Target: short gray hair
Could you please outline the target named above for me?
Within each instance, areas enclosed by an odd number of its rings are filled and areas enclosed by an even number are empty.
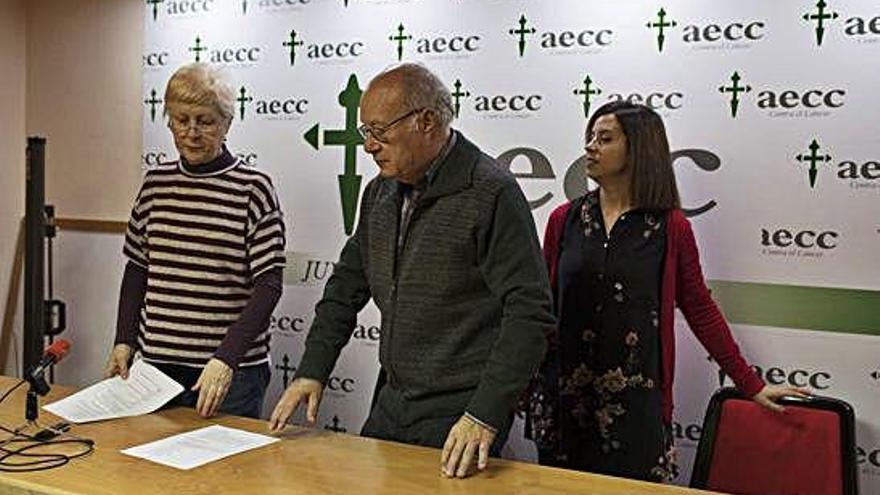
[[[441,79],[424,66],[417,63],[403,63],[386,69],[376,76],[371,82],[386,78],[399,78],[404,108],[412,110],[423,108],[431,109],[435,112],[442,127],[446,128],[450,126],[454,117],[451,93]]]
[[[208,106],[214,108],[227,119],[231,120],[234,115],[235,96],[223,72],[216,68],[204,63],[191,63],[181,67],[172,75],[167,84],[164,98],[166,109],[169,104],[179,103]]]

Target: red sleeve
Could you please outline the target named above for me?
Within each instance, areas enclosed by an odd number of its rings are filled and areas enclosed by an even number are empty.
[[[557,296],[558,265],[560,244],[565,222],[571,203],[567,202],[555,208],[551,214],[546,225],[544,237],[542,245],[542,250],[550,280],[550,282],[553,298],[554,315],[556,312],[557,304],[556,300]],[[556,351],[558,338],[557,332],[553,332],[547,336],[548,340],[548,355]]]
[[[566,217],[571,204],[570,202],[566,202],[558,207],[552,212],[546,225],[542,248],[543,254],[547,267],[548,273],[550,277],[551,287],[555,293],[557,286],[557,271],[559,247],[561,241],[562,233]]]
[[[676,300],[692,331],[704,347],[725,373],[730,376],[740,391],[750,397],[759,392],[764,387],[764,382],[747,364],[734,340],[728,325],[706,286],[702,272],[695,238],[689,222],[682,216],[676,221],[678,232]]]

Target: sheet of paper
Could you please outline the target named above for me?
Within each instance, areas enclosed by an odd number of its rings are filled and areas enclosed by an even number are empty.
[[[123,450],[122,453],[179,469],[188,470],[239,453],[264,446],[278,441],[279,439],[242,430],[216,425],[180,434],[160,440]]]
[[[59,401],[43,406],[43,409],[74,423],[80,423],[146,414],[156,410],[184,390],[182,386],[153,366],[141,360],[136,360],[130,369],[128,379],[124,380],[118,376],[99,382]]]

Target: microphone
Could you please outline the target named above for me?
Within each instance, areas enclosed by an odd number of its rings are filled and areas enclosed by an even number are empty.
[[[59,339],[45,349],[42,359],[35,368],[30,372],[30,380],[40,380],[48,367],[61,361],[66,355],[70,348],[70,343],[64,339]]]

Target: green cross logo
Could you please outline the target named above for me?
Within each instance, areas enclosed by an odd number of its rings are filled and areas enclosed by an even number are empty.
[[[528,35],[536,33],[536,28],[526,28],[528,22],[524,14],[522,14],[518,22],[519,28],[509,30],[509,34],[515,36],[519,36],[518,44],[519,52],[519,56],[523,58],[526,45],[526,35]]]
[[[398,61],[402,61],[403,51],[403,45],[404,41],[412,39],[412,35],[405,35],[404,33],[405,29],[402,23],[397,27],[397,35],[389,36],[389,41],[396,42],[397,44],[397,51]]]
[[[164,2],[164,0],[146,0],[147,5],[152,7],[152,12],[154,21],[158,20],[157,19],[158,13],[158,4],[160,4]]]
[[[344,433],[348,430],[340,425],[340,421],[341,422],[340,418],[336,415],[334,415],[331,420],[333,425],[328,424],[324,426],[325,429],[331,431],[338,433]]]
[[[359,197],[362,176],[357,174],[356,162],[357,158],[357,147],[363,144],[363,139],[357,131],[359,106],[362,92],[355,74],[351,74],[344,90],[340,92],[338,99],[339,104],[345,109],[345,129],[323,130],[323,145],[344,146],[344,173],[338,176],[340,198],[342,208],[345,235],[352,235],[354,228],[354,223]],[[304,134],[305,139],[314,149],[319,150],[319,137],[321,133],[317,123]]]
[[[809,175],[809,183],[811,188],[815,188],[818,173],[817,164],[821,162],[826,162],[830,163],[832,157],[828,154],[820,155],[818,151],[820,147],[815,137],[809,145],[810,154],[797,154],[796,159],[801,162],[809,163],[808,173]]]
[[[236,100],[239,104],[240,115],[240,119],[243,121],[245,117],[246,104],[253,101],[253,97],[247,96],[247,92],[246,87],[242,86],[239,92],[240,96]]]
[[[195,62],[200,62],[200,53],[207,50],[207,47],[201,45],[201,39],[197,36],[195,39],[195,45],[188,48],[188,51],[195,53]]]
[[[662,52],[664,43],[666,37],[664,32],[665,28],[671,28],[677,26],[677,22],[673,20],[666,21],[667,14],[664,8],[661,7],[657,13],[657,22],[649,22],[645,25],[650,29],[657,28],[658,32],[657,39],[659,52]]]
[[[144,100],[144,103],[150,106],[150,114],[151,122],[155,122],[156,110],[156,104],[162,103],[162,99],[157,98],[157,93],[155,89],[152,89],[150,93],[150,98]]]
[[[451,94],[453,101],[453,105],[454,115],[457,119],[460,111],[460,100],[471,96],[471,93],[467,91],[461,92],[462,82],[457,78],[453,84],[454,90]]]
[[[731,86],[725,86],[723,85],[718,88],[721,93],[730,93],[731,97],[730,102],[731,116],[736,119],[740,99],[738,94],[750,92],[752,89],[750,85],[743,86],[739,85],[741,78],[736,70],[731,76]]]
[[[588,118],[590,113],[591,101],[592,96],[601,94],[601,89],[593,86],[592,87],[593,81],[588,74],[583,81],[583,88],[574,88],[574,95],[583,95],[583,103],[584,117]]]
[[[295,52],[297,46],[302,46],[305,42],[297,40],[297,34],[295,30],[290,30],[289,40],[282,43],[283,47],[289,47],[289,60],[290,66],[294,66],[295,62]]]
[[[282,358],[282,365],[275,364],[274,368],[282,371],[283,377],[282,375],[283,386],[287,387],[289,380],[291,374],[296,370],[296,366],[290,366],[290,360],[289,355],[285,353]]]
[[[816,13],[812,13],[808,12],[801,17],[807,21],[817,21],[816,28],[815,27],[817,45],[821,47],[825,32],[825,20],[832,20],[838,18],[838,14],[835,12],[826,12],[827,3],[823,0],[818,0],[816,4]]]

